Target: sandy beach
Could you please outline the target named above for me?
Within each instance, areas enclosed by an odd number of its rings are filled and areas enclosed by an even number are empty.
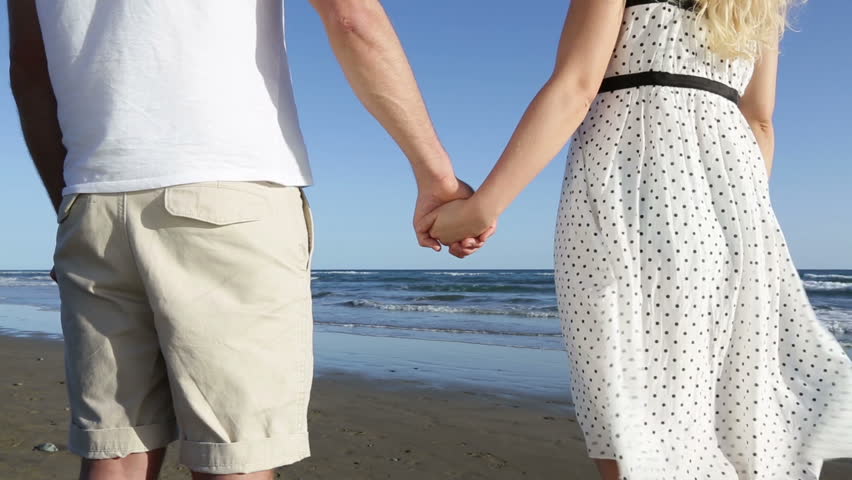
[[[433,388],[412,380],[367,380],[348,373],[330,373],[320,376],[316,381],[310,413],[313,455],[310,459],[280,470],[280,479],[521,479],[596,479],[594,465],[585,457],[581,433],[565,405],[536,399],[521,399],[478,392]],[[76,478],[77,459],[66,451],[67,416],[62,364],[62,344],[58,341],[27,338],[0,337],[0,396],[4,410],[0,420],[0,479],[31,480]],[[827,463],[822,479],[847,480],[852,477],[852,462],[840,461]],[[189,479],[187,471],[175,463],[175,452],[171,450],[161,479]],[[54,443],[61,449],[57,454],[33,451],[34,446],[46,442]]]

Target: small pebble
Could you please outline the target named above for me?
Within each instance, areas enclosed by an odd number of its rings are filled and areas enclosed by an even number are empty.
[[[37,361],[43,361],[44,359],[43,357],[39,357],[38,356]]]
[[[398,462],[402,460],[401,459],[396,457],[392,457],[394,458],[389,459],[394,462]]]
[[[12,384],[14,385],[12,386],[16,386],[16,387],[24,385],[22,384],[24,383],[17,382]]]
[[[59,451],[59,448],[55,445],[51,443],[44,443],[34,446],[33,450],[49,453],[54,453]]]

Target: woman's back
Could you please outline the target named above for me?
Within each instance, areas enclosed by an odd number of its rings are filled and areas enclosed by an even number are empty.
[[[755,64],[747,58],[722,58],[711,51],[703,22],[688,5],[630,0],[600,92],[572,140],[557,228],[555,267],[563,330],[572,366],[572,393],[591,457],[617,460],[624,476],[631,479],[711,478],[715,480],[785,479],[816,480],[822,459],[851,448],[849,436],[828,434],[827,419],[839,414],[827,407],[852,402],[852,371],[845,353],[818,321],[810,308],[770,203],[767,172],[761,149],[737,102],[748,88]],[[820,384],[825,371],[835,375],[832,389]]]
[[[722,58],[711,50],[708,44],[707,31],[694,11],[695,2],[685,1],[671,3],[645,0],[628,1],[618,42],[605,76],[610,77],[649,71],[698,76],[728,85],[743,94],[750,80],[754,64],[749,58]]]

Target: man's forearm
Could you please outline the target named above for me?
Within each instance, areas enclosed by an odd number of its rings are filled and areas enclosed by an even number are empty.
[[[37,83],[22,85],[13,80],[13,92],[18,107],[21,124],[26,143],[36,168],[47,191],[54,208],[58,210],[64,186],[63,167],[66,151],[62,141],[62,136],[56,113],[56,102],[53,92],[48,83],[46,87]]]
[[[57,103],[50,81],[46,57],[35,5],[33,0],[18,0],[8,3],[8,11],[10,34],[10,78],[13,95],[17,104],[24,138],[35,165],[54,207],[58,210],[64,188],[63,169],[64,160],[67,152],[62,142],[62,135],[57,116]]]
[[[384,10],[378,1],[334,1],[312,0],[324,21],[332,47],[355,93],[366,107],[391,135],[409,159],[419,182],[437,180],[455,176],[446,152],[438,139],[407,58],[396,34]]]

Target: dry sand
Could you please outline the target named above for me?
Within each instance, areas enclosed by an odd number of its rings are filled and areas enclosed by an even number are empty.
[[[341,374],[327,374],[315,381],[310,417],[313,455],[310,459],[280,470],[281,479],[401,479],[405,480],[462,479],[487,479],[596,480],[594,465],[585,456],[581,434],[574,420],[562,406],[533,401],[512,400],[474,392],[452,392],[437,390],[409,381],[368,381]],[[0,480],[75,479],[79,461],[66,451],[67,424],[66,397],[63,381],[62,343],[46,340],[0,337]],[[852,480],[852,463],[844,461],[827,463],[822,478],[829,480]],[[175,452],[171,451],[161,476],[164,480],[189,479],[188,472],[175,464]],[[61,449],[57,454],[32,451],[34,445],[51,441]]]

